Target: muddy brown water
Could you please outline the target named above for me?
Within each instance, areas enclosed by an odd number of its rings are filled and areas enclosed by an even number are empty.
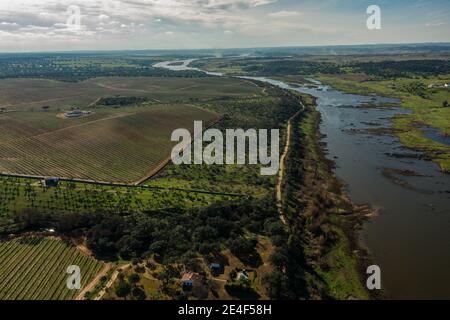
[[[317,98],[317,108],[323,118],[320,129],[327,147],[328,157],[336,163],[335,171],[337,176],[345,185],[352,200],[359,204],[369,204],[380,211],[380,215],[371,219],[365,224],[361,234],[361,243],[369,249],[373,258],[373,263],[380,266],[382,274],[382,284],[389,299],[450,299],[450,176],[440,172],[438,166],[430,161],[422,160],[419,153],[404,148],[396,136],[371,134],[365,129],[386,128],[391,126],[391,120],[395,115],[408,112],[401,108],[361,108],[365,104],[390,104],[398,101],[381,97],[346,94],[314,81],[315,87],[306,87],[301,84],[288,84],[281,81],[260,77],[241,77],[258,80],[283,88],[310,94]],[[177,65],[175,70],[185,70],[183,66]],[[191,70],[188,66],[191,60],[183,65]],[[220,72],[209,74],[221,76]],[[166,62],[159,67],[168,67]],[[438,139],[434,131],[433,138]]]
[[[394,299],[450,299],[450,176],[441,173],[437,165],[431,162],[414,158],[392,157],[392,153],[413,155],[416,153],[404,148],[397,137],[388,135],[354,134],[350,129],[367,129],[379,127],[389,127],[393,116],[406,111],[399,108],[389,109],[362,109],[357,107],[369,97],[350,95],[327,88],[323,92],[312,89],[304,90],[318,98],[318,109],[322,116],[321,131],[324,135],[330,159],[336,161],[336,175],[346,184],[351,199],[356,203],[367,203],[380,210],[380,215],[367,222],[361,234],[362,240],[372,254],[374,263],[381,267],[383,284],[388,296]],[[385,169],[396,169],[399,173],[393,178],[382,174]],[[399,172],[408,170],[417,174],[403,175]],[[383,98],[377,98],[378,102],[383,102]]]

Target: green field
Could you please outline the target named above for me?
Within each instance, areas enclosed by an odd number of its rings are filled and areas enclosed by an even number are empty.
[[[75,265],[80,266],[81,272],[81,286],[84,287],[90,282],[101,269],[103,264],[89,257],[69,244],[55,238],[28,237],[24,237],[5,242],[0,243],[0,300],[68,300],[73,299],[79,294],[79,290],[69,290],[65,284],[69,276],[66,271],[68,266]]]
[[[217,165],[213,166],[185,165],[176,166],[170,163],[163,171],[148,181],[148,185],[165,187],[172,186],[186,188],[208,190],[219,192],[236,193],[250,195],[254,197],[262,197],[274,191],[276,176],[260,176],[260,165]],[[227,101],[227,100],[204,104],[208,109],[227,116],[213,127],[224,132],[228,128],[279,128],[285,135],[286,121],[299,110],[298,99],[291,97],[278,97],[279,91],[271,89],[266,97],[260,97]]]
[[[186,190],[176,189],[177,185],[171,185],[166,188],[156,188],[150,189],[102,186],[90,184],[67,182],[60,182],[59,188],[45,188],[38,180],[8,177],[0,177],[0,233],[6,233],[13,232],[17,226],[14,219],[16,213],[25,209],[29,209],[56,215],[76,212],[93,213],[101,211],[114,213],[127,212],[143,212],[147,210],[158,210],[177,207],[201,207],[216,202],[235,198],[229,196],[217,194],[197,192],[186,187]]]

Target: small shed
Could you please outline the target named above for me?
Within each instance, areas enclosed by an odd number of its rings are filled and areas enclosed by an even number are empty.
[[[249,280],[249,274],[244,268],[244,270],[238,273],[237,278],[239,280],[245,280],[243,281]]]
[[[43,186],[48,187],[58,187],[60,180],[57,178],[47,178],[42,181],[43,185]]]
[[[222,265],[218,263],[211,263],[209,266],[209,267],[211,271],[214,275],[218,275],[222,273],[223,273],[223,269],[224,269]]]

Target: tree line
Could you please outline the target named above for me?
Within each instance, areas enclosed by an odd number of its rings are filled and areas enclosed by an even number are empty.
[[[152,67],[152,62],[147,65],[144,61],[136,60],[131,60],[126,63],[110,66],[99,63],[76,64],[77,59],[71,60],[67,60],[62,63],[58,56],[44,57],[8,57],[0,58],[0,79],[13,78],[42,78],[70,82],[74,82],[86,80],[90,78],[101,77],[178,77],[190,78],[199,77],[209,77],[205,74],[197,71],[173,71],[166,69]],[[104,60],[109,58],[102,58]]]

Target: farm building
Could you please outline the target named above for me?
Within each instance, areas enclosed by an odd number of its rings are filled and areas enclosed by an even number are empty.
[[[445,84],[432,84],[428,85],[428,88],[431,89],[448,89],[448,87],[449,87],[447,83],[443,83]]]
[[[223,269],[224,269],[222,265],[218,263],[211,263],[209,266],[210,269],[212,274],[214,275],[218,275],[222,273],[223,273]]]
[[[43,186],[48,187],[58,187],[59,183],[59,179],[57,178],[47,178],[42,181]]]
[[[77,118],[91,114],[91,112],[90,111],[74,110],[73,111],[69,111],[63,114],[67,118]]]
[[[200,283],[202,279],[201,275],[197,273],[190,272],[182,274],[181,281],[182,286],[184,289],[188,289],[193,288],[196,283]]]

